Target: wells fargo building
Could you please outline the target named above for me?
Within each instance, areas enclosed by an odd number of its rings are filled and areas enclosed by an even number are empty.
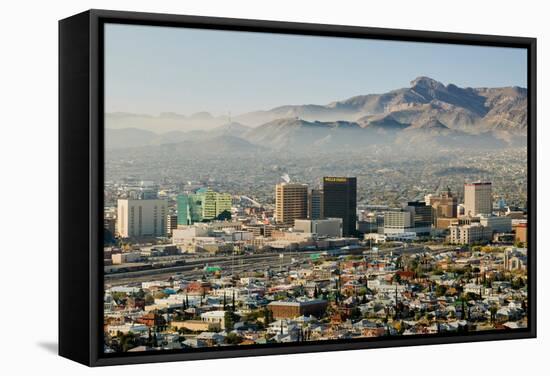
[[[353,236],[356,232],[356,221],[357,217],[356,213],[357,203],[357,179],[354,177],[323,177],[324,209],[324,216],[328,218],[341,218],[343,221],[343,236]]]

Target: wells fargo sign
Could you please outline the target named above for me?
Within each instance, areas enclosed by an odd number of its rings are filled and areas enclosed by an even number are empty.
[[[345,183],[349,180],[345,177],[324,177],[324,181],[327,182]]]

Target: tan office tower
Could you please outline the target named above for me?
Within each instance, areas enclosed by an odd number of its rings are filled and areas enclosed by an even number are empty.
[[[281,183],[276,185],[276,199],[275,218],[277,223],[288,225],[294,225],[294,219],[307,219],[308,187],[306,184],[289,183]]]
[[[492,186],[491,182],[475,182],[465,184],[464,189],[464,201],[465,215],[474,216],[481,214],[485,214],[487,215],[492,213]]]
[[[458,201],[457,197],[452,194],[450,189],[448,187],[447,190],[439,195],[429,195],[426,205],[430,205],[434,210],[434,218],[457,218],[457,209]]]

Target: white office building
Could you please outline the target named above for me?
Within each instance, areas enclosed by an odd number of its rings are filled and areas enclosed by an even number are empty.
[[[329,218],[325,219],[296,219],[294,222],[294,230],[298,232],[310,233],[315,234],[319,236],[338,237],[338,238],[342,237],[343,229],[343,220],[340,218]]]
[[[166,232],[167,204],[166,200],[156,199],[119,199],[117,202],[117,230],[120,237],[127,238],[138,238],[166,236]]]
[[[379,233],[387,235],[388,234],[401,234],[406,233],[415,232],[414,226],[413,215],[410,211],[400,210],[394,211],[388,211],[384,213],[384,225],[380,230],[379,228]]]
[[[488,215],[490,216],[480,216],[480,224],[486,227],[490,227],[494,232],[501,233],[510,233],[512,230],[512,218],[505,216],[494,216]]]

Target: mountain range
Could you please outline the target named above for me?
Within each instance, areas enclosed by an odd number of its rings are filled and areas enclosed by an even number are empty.
[[[162,114],[156,117],[122,113],[106,114],[106,148],[117,148],[184,143],[188,146],[206,143],[214,144],[220,149],[242,148],[248,151],[267,149],[281,150],[289,148],[310,150],[322,147],[359,147],[383,143],[406,145],[422,142],[428,145],[467,147],[499,147],[524,144],[527,131],[527,90],[519,87],[487,88],[461,88],[452,84],[445,85],[429,77],[418,77],[407,87],[380,94],[361,95],[323,105],[285,105],[265,111],[256,111],[232,117],[215,117],[207,113],[200,113],[189,116],[174,114]],[[195,130],[183,131],[191,127]]]

